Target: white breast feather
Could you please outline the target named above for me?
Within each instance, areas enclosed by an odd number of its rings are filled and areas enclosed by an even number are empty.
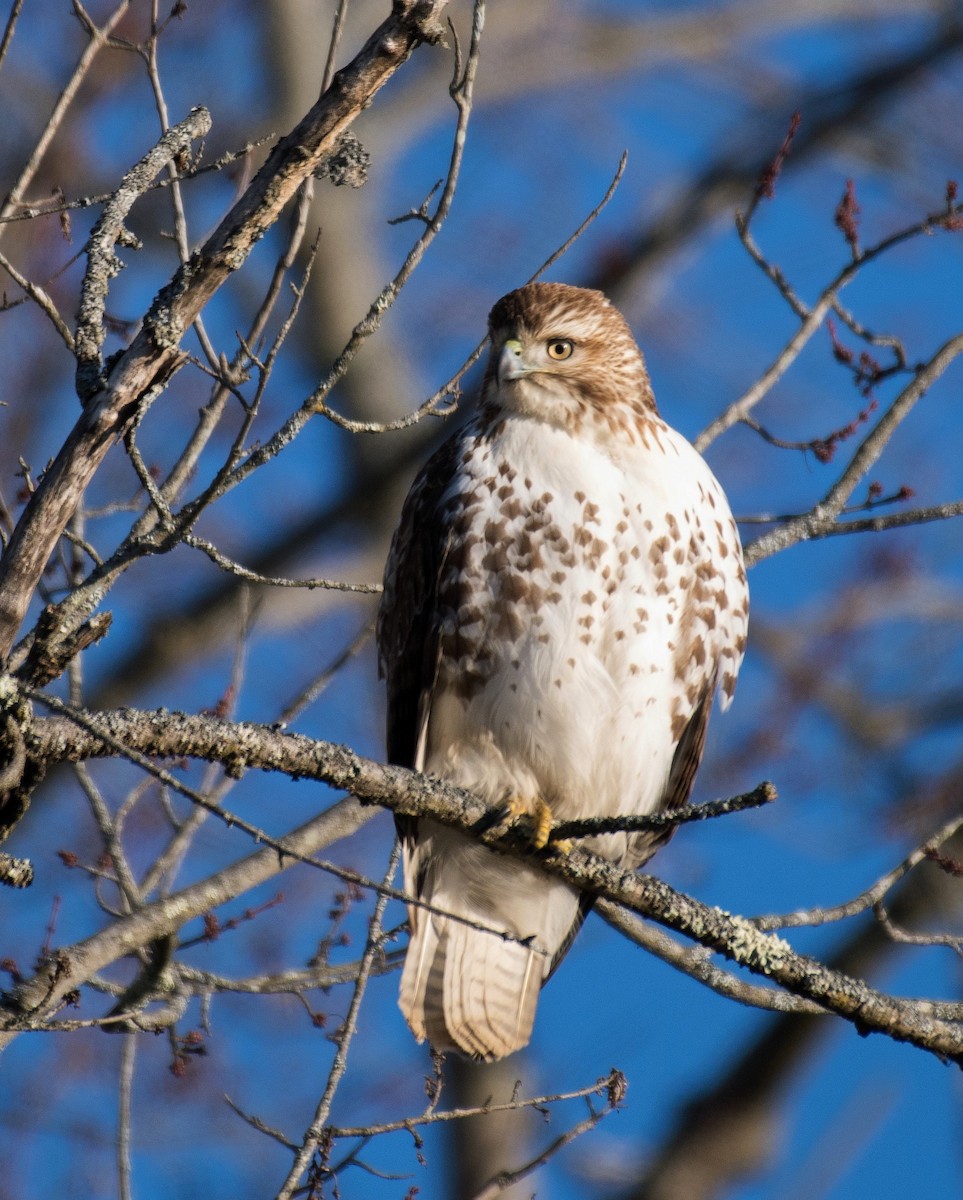
[[[679,673],[677,631],[695,567],[689,550],[693,539],[718,560],[716,541],[735,537],[726,500],[706,464],[680,435],[661,425],[657,445],[623,446],[618,462],[580,438],[540,421],[506,419],[489,443],[479,442],[454,487],[469,490],[473,482],[491,475],[496,462],[511,463],[523,505],[548,493],[551,519],[571,540],[573,531],[584,529],[604,547],[595,556],[580,554],[573,565],[543,540],[536,575],[554,601],[544,601],[520,639],[504,645],[502,659],[482,688],[468,700],[439,688],[432,699],[426,769],[449,777],[496,802],[508,794],[539,794],[549,802],[557,819],[651,812],[661,800],[674,750],[673,715],[693,711],[684,691],[695,676],[708,674],[717,660],[735,672],[741,655],[732,646],[745,624],[737,542],[721,562],[729,567],[715,590],[726,592],[727,608],[715,614],[714,628],[705,630],[706,652],[704,666]],[[674,514],[680,531],[661,555],[652,549],[665,534],[667,512]],[[499,514],[497,495],[474,521],[481,530]],[[714,500],[712,529],[697,525],[709,494]],[[525,516],[520,515],[506,534],[510,542]]]

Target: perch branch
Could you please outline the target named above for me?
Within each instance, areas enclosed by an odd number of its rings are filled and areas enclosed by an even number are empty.
[[[466,832],[501,853],[523,854],[527,843],[517,830],[505,830],[499,814],[474,796],[434,778],[362,758],[343,747],[255,725],[166,712],[144,713],[123,710],[84,718],[85,729],[68,716],[34,720],[23,734],[28,754],[49,761],[77,760],[112,753],[117,740],[155,755],[196,757],[219,762],[228,756],[232,772],[253,766],[314,780],[348,791],[363,802],[380,805],[404,816],[428,817]],[[948,1061],[963,1062],[963,1024],[934,1017],[926,1007],[878,991],[795,950],[784,939],[765,932],[746,919],[698,902],[651,876],[633,874],[577,847],[566,853],[550,847],[537,857],[542,868],[584,891],[613,900],[802,997],[849,1020],[861,1033],[878,1032],[915,1045]],[[84,942],[63,960],[57,956],[20,990],[14,1025],[56,1006],[86,972],[89,953]],[[117,923],[127,927],[128,950],[143,943],[144,930],[133,932],[142,912]],[[110,730],[110,745],[90,729],[93,720]],[[259,851],[276,859],[276,850]]]

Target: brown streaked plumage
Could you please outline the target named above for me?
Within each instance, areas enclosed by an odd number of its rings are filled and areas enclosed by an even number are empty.
[[[738,535],[723,493],[702,458],[658,415],[643,359],[623,318],[601,293],[559,284],[531,284],[500,299],[490,314],[491,351],[478,414],[429,460],[411,489],[389,555],[378,629],[380,665],[388,686],[388,752],[390,760],[444,777],[495,803],[556,820],[645,813],[686,803],[702,753],[716,684],[729,703],[745,645],[748,599]],[[460,834],[424,820],[403,826],[405,889],[432,908],[410,907],[411,938],[400,990],[400,1004],[417,1038],[482,1059],[502,1058],[529,1041],[539,989],[569,945],[586,909],[573,889],[530,864],[498,856]],[[590,839],[588,846],[629,868],[645,862],[660,842],[649,835],[615,834]]]

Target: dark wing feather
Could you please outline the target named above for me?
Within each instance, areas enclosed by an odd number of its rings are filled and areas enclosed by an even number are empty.
[[[717,680],[714,674],[708,681],[694,710],[683,730],[675,750],[660,810],[670,812],[687,804],[704,751],[707,730]],[[630,856],[635,867],[641,866],[662,846],[671,838],[674,828],[662,832],[638,834],[632,841]]]
[[[387,681],[387,754],[389,762],[408,767],[415,767],[417,750],[437,672],[439,651],[438,582],[447,554],[449,531],[441,515],[441,500],[451,483],[462,438],[458,435],[446,441],[427,462],[409,492],[387,559],[383,594],[376,622],[380,673]]]
[[[706,684],[699,701],[683,731],[675,750],[662,807],[669,811],[682,807],[688,803],[694,780],[703,756],[709,719],[717,680],[713,675]]]
[[[596,896],[582,891],[579,895],[579,906],[577,914],[554,957],[542,985],[543,987],[554,974],[563,959],[567,954],[587,917],[594,907]]]

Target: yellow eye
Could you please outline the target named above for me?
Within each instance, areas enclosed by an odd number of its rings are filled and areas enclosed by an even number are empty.
[[[549,358],[555,361],[563,361],[567,359],[572,355],[574,348],[574,342],[564,339],[550,339],[547,344],[547,351]]]

